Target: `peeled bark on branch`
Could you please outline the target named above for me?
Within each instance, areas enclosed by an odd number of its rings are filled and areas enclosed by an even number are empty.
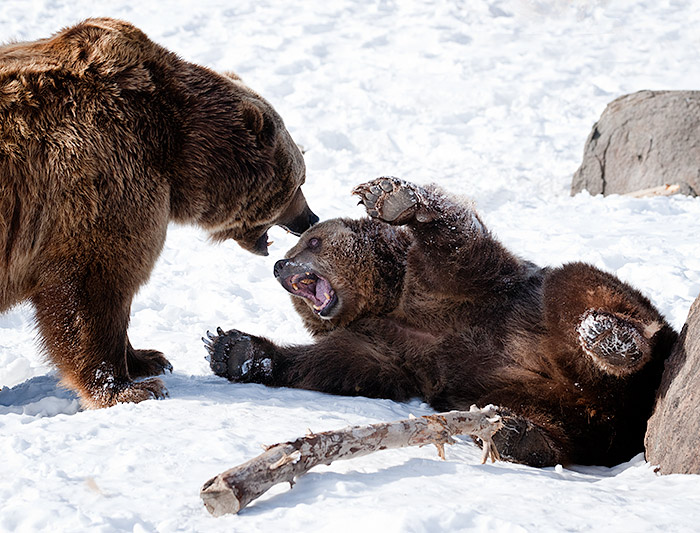
[[[320,463],[327,465],[336,460],[350,459],[363,456],[379,450],[399,448],[410,446],[432,444],[436,446],[440,457],[444,459],[444,445],[454,443],[453,435],[468,434],[479,438],[483,444],[482,464],[489,458],[493,461],[500,458],[492,439],[493,435],[503,426],[496,407],[490,405],[481,409],[474,406],[468,411],[457,411],[364,426],[358,426],[320,433],[311,433],[296,440],[267,447],[265,452],[253,459],[218,475],[206,482],[201,490],[200,495],[208,511],[215,516],[238,512],[277,483],[288,482],[293,486],[295,477],[302,475]]]
[[[683,194],[683,190],[680,184],[676,183],[677,184],[666,184],[654,187],[639,190],[632,192],[626,193],[623,195],[635,198],[642,198],[660,196],[670,196],[678,194]]]

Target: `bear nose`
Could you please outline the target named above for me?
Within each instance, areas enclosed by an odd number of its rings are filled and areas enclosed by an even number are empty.
[[[282,271],[288,263],[288,260],[284,259],[280,260],[278,260],[275,264],[273,269],[274,275],[277,279],[281,278],[281,273]]]

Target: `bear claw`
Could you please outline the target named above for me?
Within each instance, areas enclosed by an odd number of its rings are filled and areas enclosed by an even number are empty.
[[[93,409],[108,407],[113,406],[119,403],[138,403],[147,400],[160,400],[169,397],[169,393],[163,382],[157,378],[150,378],[138,382],[117,380],[97,383],[90,390],[84,391],[81,395],[81,403],[84,408]]]
[[[139,350],[133,349],[130,344],[127,350],[127,365],[129,376],[133,379],[154,376],[173,372],[173,366],[162,353],[156,350]]]
[[[211,370],[217,375],[238,382],[259,382],[271,376],[272,366],[271,359],[259,353],[260,349],[254,343],[253,337],[238,330],[234,329],[224,332],[221,328],[217,328],[217,336],[207,330],[207,337],[202,337],[207,352]]]

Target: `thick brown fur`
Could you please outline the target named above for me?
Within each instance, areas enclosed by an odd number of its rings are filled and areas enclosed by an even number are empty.
[[[234,380],[302,388],[332,393],[404,400],[419,396],[438,410],[461,409],[492,403],[500,407],[506,426],[496,435],[496,444],[504,458],[536,466],[570,463],[614,465],[642,451],[645,428],[667,355],[677,335],[643,294],[609,274],[581,262],[543,269],[512,254],[489,232],[471,206],[453,199],[436,187],[421,188],[393,178],[383,178],[356,188],[373,219],[334,219],[309,229],[275,268],[278,279],[293,295],[294,304],[316,341],[308,346],[283,346],[233,330],[215,337],[209,347],[213,371]],[[302,294],[301,282],[315,287],[325,279],[333,289],[328,307],[314,308]]]
[[[148,278],[164,242],[169,221],[196,224],[209,232],[213,240],[236,239],[245,249],[266,255],[266,229],[278,223],[300,233],[315,220],[300,191],[306,175],[302,156],[274,109],[233,74],[223,75],[185,61],[148,39],[140,30],[125,22],[109,19],[91,19],[42,40],[9,44],[0,48],[0,313],[24,299],[35,305],[39,331],[50,358],[61,371],[63,382],[78,392],[85,407],[105,407],[121,401],[136,401],[164,395],[163,383],[156,378],[134,384],[133,379],[161,373],[171,366],[159,352],[133,350],[126,337],[131,298]]]

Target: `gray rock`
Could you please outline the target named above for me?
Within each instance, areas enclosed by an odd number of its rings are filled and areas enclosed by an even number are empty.
[[[642,91],[620,97],[609,104],[592,130],[586,142],[582,164],[572,178],[571,195],[586,190],[593,194],[622,194],[670,184],[680,184],[680,193],[694,196],[700,193],[700,91]]]
[[[675,473],[689,473],[700,474],[700,296],[692,305],[685,325],[671,355],[666,363],[662,381],[658,391],[655,409],[649,421],[645,438],[646,459],[653,465],[659,465],[659,471],[664,474]]]

